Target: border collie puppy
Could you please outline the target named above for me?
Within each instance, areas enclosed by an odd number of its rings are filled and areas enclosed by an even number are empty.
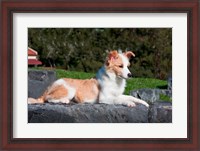
[[[129,61],[131,57],[133,57],[136,55],[130,51],[123,53],[119,53],[116,51],[111,51],[108,56],[103,67],[99,69],[97,73],[95,78],[83,80],[66,78],[58,79],[49,87],[47,89],[42,96],[37,99],[32,98],[28,98],[28,102],[29,104],[49,102],[57,103],[61,102],[62,103],[68,103],[72,100],[74,100],[78,103],[85,103],[83,102],[92,103],[118,104],[120,104],[132,107],[139,103],[149,107],[149,105],[144,101],[140,99],[127,95],[122,95],[125,89],[126,83],[126,79],[132,77],[132,75],[128,68],[130,65]]]

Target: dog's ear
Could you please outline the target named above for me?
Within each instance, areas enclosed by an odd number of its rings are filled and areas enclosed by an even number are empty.
[[[128,51],[123,53],[129,60],[134,57],[135,57],[135,55],[132,51]]]
[[[108,55],[106,62],[106,65],[110,65],[109,64],[119,58],[117,57],[119,56],[117,51],[116,50],[112,50],[114,51],[111,51]]]
[[[114,60],[118,58],[118,53],[115,49],[114,51],[111,51],[108,56],[109,61],[110,60]]]

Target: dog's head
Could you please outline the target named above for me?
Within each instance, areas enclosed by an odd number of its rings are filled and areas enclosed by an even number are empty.
[[[126,79],[132,77],[132,75],[128,68],[130,65],[129,59],[130,60],[133,56],[134,58],[135,54],[133,52],[129,51],[123,53],[119,53],[115,50],[113,51],[111,51],[108,55],[106,62],[106,64],[105,64],[108,71],[114,72],[118,77],[124,78]]]

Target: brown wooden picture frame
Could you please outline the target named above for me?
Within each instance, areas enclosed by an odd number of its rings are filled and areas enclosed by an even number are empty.
[[[200,76],[199,69],[199,18],[200,18],[199,11],[199,0],[123,0],[125,1],[117,0],[55,0],[3,0],[1,3],[1,23],[0,25],[1,29],[0,70],[0,115],[0,125],[1,145],[0,150],[26,150],[30,149],[35,150],[63,150],[61,149],[80,150],[82,149],[87,150],[152,150],[188,150],[195,151],[200,150],[200,131],[199,126],[200,122],[199,89],[199,80]],[[115,138],[104,138],[86,139],[82,138],[72,139],[68,138],[64,139],[59,138],[53,139],[32,138],[28,139],[21,138],[19,139],[13,138],[12,112],[14,107],[12,102],[13,98],[13,49],[12,42],[13,44],[12,31],[13,27],[12,16],[14,12],[23,13],[55,13],[59,12],[72,13],[79,12],[86,13],[104,13],[102,12],[123,13],[125,12],[132,13],[188,13],[188,57],[187,78],[188,86],[187,90],[188,96],[187,100],[188,110],[188,136],[186,139],[180,138],[158,138],[160,139],[146,138],[141,139],[133,138],[125,138],[121,139]]]

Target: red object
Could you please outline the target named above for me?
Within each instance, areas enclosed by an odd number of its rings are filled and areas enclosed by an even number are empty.
[[[41,65],[43,63],[41,61],[34,59],[28,59],[28,65]]]
[[[36,51],[33,49],[28,47],[28,65],[40,65],[43,63],[37,59],[37,55],[38,55],[37,51]]]
[[[37,56],[37,52],[34,50],[30,48],[28,48],[28,56]]]

